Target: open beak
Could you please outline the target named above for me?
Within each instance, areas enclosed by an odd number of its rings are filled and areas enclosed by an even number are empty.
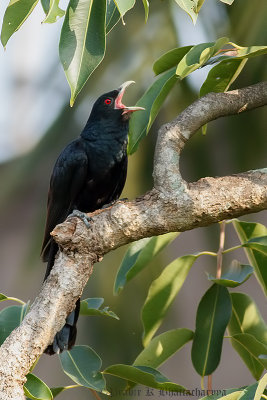
[[[136,106],[130,107],[125,106],[122,102],[122,99],[125,91],[127,87],[133,83],[136,83],[133,81],[127,81],[123,83],[118,89],[119,92],[117,97],[115,100],[115,109],[123,109],[123,114],[141,110],[145,110],[145,108]]]

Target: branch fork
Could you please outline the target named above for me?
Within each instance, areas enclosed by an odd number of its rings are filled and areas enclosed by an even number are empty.
[[[111,207],[90,214],[93,220],[89,230],[79,219],[71,217],[56,227],[52,233],[60,248],[52,271],[20,326],[12,332],[0,348],[0,391],[2,400],[24,400],[23,385],[31,366],[52,340],[57,331],[63,326],[67,315],[73,308],[76,301],[80,296],[93,270],[93,265],[107,253],[125,244],[142,238],[174,231],[184,231],[250,213],[267,209],[267,168],[247,172],[235,175],[216,178],[207,177],[193,183],[186,183],[180,173],[179,164],[180,154],[185,144],[201,126],[219,117],[235,114],[262,106],[267,104],[267,81],[249,87],[224,93],[210,93],[196,101],[188,107],[173,121],[160,128],[155,152],[154,169],[154,189],[133,201],[119,201]]]

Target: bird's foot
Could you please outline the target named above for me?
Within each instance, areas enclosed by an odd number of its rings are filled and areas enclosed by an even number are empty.
[[[79,211],[80,210],[74,209],[72,213],[67,216],[70,217],[76,217],[82,220],[87,228],[89,229],[91,225],[90,226],[90,222],[92,221],[92,218],[88,216],[88,215],[83,212]]]

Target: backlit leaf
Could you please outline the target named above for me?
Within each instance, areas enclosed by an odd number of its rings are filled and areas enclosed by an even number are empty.
[[[78,384],[94,390],[99,391],[103,393],[107,393],[105,388],[106,386],[105,380],[103,376],[100,371],[101,366],[102,362],[100,358],[95,351],[88,346],[75,346],[69,351],[65,351],[59,356],[63,370],[74,382]]]
[[[256,391],[255,396],[253,400],[260,400],[262,397],[262,395],[267,387],[267,372],[260,380],[258,384],[257,390]]]
[[[170,357],[183,347],[188,341],[192,340],[194,334],[191,330],[184,328],[179,328],[181,329],[176,329],[165,332],[153,338],[146,348],[142,351],[134,361],[133,365],[138,365],[149,366],[155,368],[159,367],[163,363]]]
[[[227,289],[221,285],[214,284],[204,295],[201,300],[198,307],[196,319],[196,328],[192,348],[192,360],[195,370],[202,376],[210,375],[217,367],[220,360],[224,333],[231,316],[231,309],[232,309],[230,296]]]
[[[267,355],[267,346],[260,342],[253,336],[247,333],[238,334],[232,335],[231,340],[232,345],[246,364],[254,378],[258,380],[263,372],[265,363],[258,357],[261,355]]]
[[[113,0],[107,0],[106,19],[106,34],[108,34],[120,20],[121,16]]]
[[[228,327],[230,335],[233,336],[240,334],[248,334],[256,339],[255,340],[267,346],[267,326],[259,312],[255,303],[248,295],[241,293],[231,293],[232,305],[232,315]],[[251,354],[249,350],[236,341],[231,341],[235,349],[242,358],[254,377],[257,379],[262,374],[264,361],[256,360],[255,362],[255,357]]]
[[[257,251],[250,248],[245,248],[245,251],[250,263],[254,268],[256,276],[266,296],[267,296],[267,267],[266,269],[267,261],[267,256],[262,252]],[[242,244],[246,243],[258,237],[267,236],[267,229],[264,225],[256,223],[240,221],[236,219],[232,221],[237,232],[239,237]]]
[[[131,244],[128,249],[118,270],[114,286],[114,293],[118,293],[122,290],[126,283],[136,276],[139,272],[145,268],[152,259],[170,243],[180,234],[176,233],[169,233],[164,235],[156,236],[149,238],[145,238]]]
[[[243,244],[243,247],[247,247],[254,250],[261,252],[267,256],[267,236],[263,236],[259,237],[256,237],[252,239],[251,239],[246,243]]]
[[[106,43],[105,38],[105,24],[106,4],[106,0],[70,0],[67,10],[61,33],[59,48],[60,59],[62,64],[71,89],[71,97],[70,104],[72,106],[77,96],[90,76],[102,60],[104,56]]]
[[[175,260],[166,267],[158,278],[152,282],[142,310],[142,320],[144,328],[143,341],[144,346],[148,345],[153,336],[160,326],[166,314],[183,284],[193,264],[198,256],[196,255],[186,255]]]
[[[222,2],[226,4],[231,5],[233,4],[234,0],[219,0]]]
[[[170,69],[171,68],[175,67],[188,52],[193,46],[186,46],[184,47],[176,48],[171,50],[164,54],[157,60],[155,62],[153,66],[153,69],[156,75],[158,75]]]
[[[65,15],[65,11],[60,8],[59,5],[59,1],[61,0],[51,0],[50,6],[46,17],[44,21],[42,22],[47,23],[54,23],[59,19]]]
[[[131,8],[133,8],[135,4],[135,0],[114,0],[114,4],[115,3],[122,18],[122,21],[124,16]],[[124,21],[123,22],[124,24]]]
[[[164,101],[176,82],[177,82],[177,78],[175,74],[175,69],[172,69],[163,74],[151,85],[140,99],[136,104],[136,106],[140,106],[145,108],[145,111],[134,113],[130,120],[129,129],[129,136],[128,153],[133,154],[137,149],[140,141],[145,137],[154,121]]]
[[[259,341],[267,345],[267,326],[258,309],[255,303],[252,298],[247,295],[243,293],[232,293],[230,294],[232,302],[232,315],[230,321],[228,325],[229,332],[231,336],[241,333],[247,333],[252,335]]]
[[[228,90],[231,85],[236,79],[244,67],[246,63],[247,59],[233,58],[235,59],[228,59],[221,62],[210,70],[207,77],[200,90],[200,96],[204,96],[206,94],[210,92],[224,92]]]
[[[143,3],[145,11],[145,21],[147,22],[148,17],[149,13],[149,1],[147,0],[143,0]]]
[[[21,26],[29,16],[37,4],[39,0],[11,0],[9,3],[4,15],[1,34],[1,41],[4,47],[5,47],[7,43],[10,38]]]
[[[204,1],[202,0],[175,0],[178,5],[189,15],[192,20],[192,21],[195,25],[197,19],[199,10]],[[200,7],[199,5],[198,3],[200,3]]]
[[[223,37],[214,42],[206,43],[199,44],[191,48],[188,52],[182,59],[179,63],[176,70],[176,75],[181,79],[185,78],[188,75],[194,71],[199,68],[204,64],[220,50],[223,46],[229,42],[229,38]]]

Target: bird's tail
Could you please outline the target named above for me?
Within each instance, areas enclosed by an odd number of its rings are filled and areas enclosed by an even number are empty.
[[[76,338],[77,332],[77,328],[76,326],[79,315],[80,307],[80,299],[78,299],[76,303],[75,309],[69,314],[63,327],[55,336],[52,343],[46,348],[44,352],[50,355],[62,353],[65,350],[70,350],[74,346]],[[49,253],[47,259],[47,267],[45,276],[44,280],[46,280],[54,264],[55,257],[58,250],[58,246],[52,238],[49,247]]]

